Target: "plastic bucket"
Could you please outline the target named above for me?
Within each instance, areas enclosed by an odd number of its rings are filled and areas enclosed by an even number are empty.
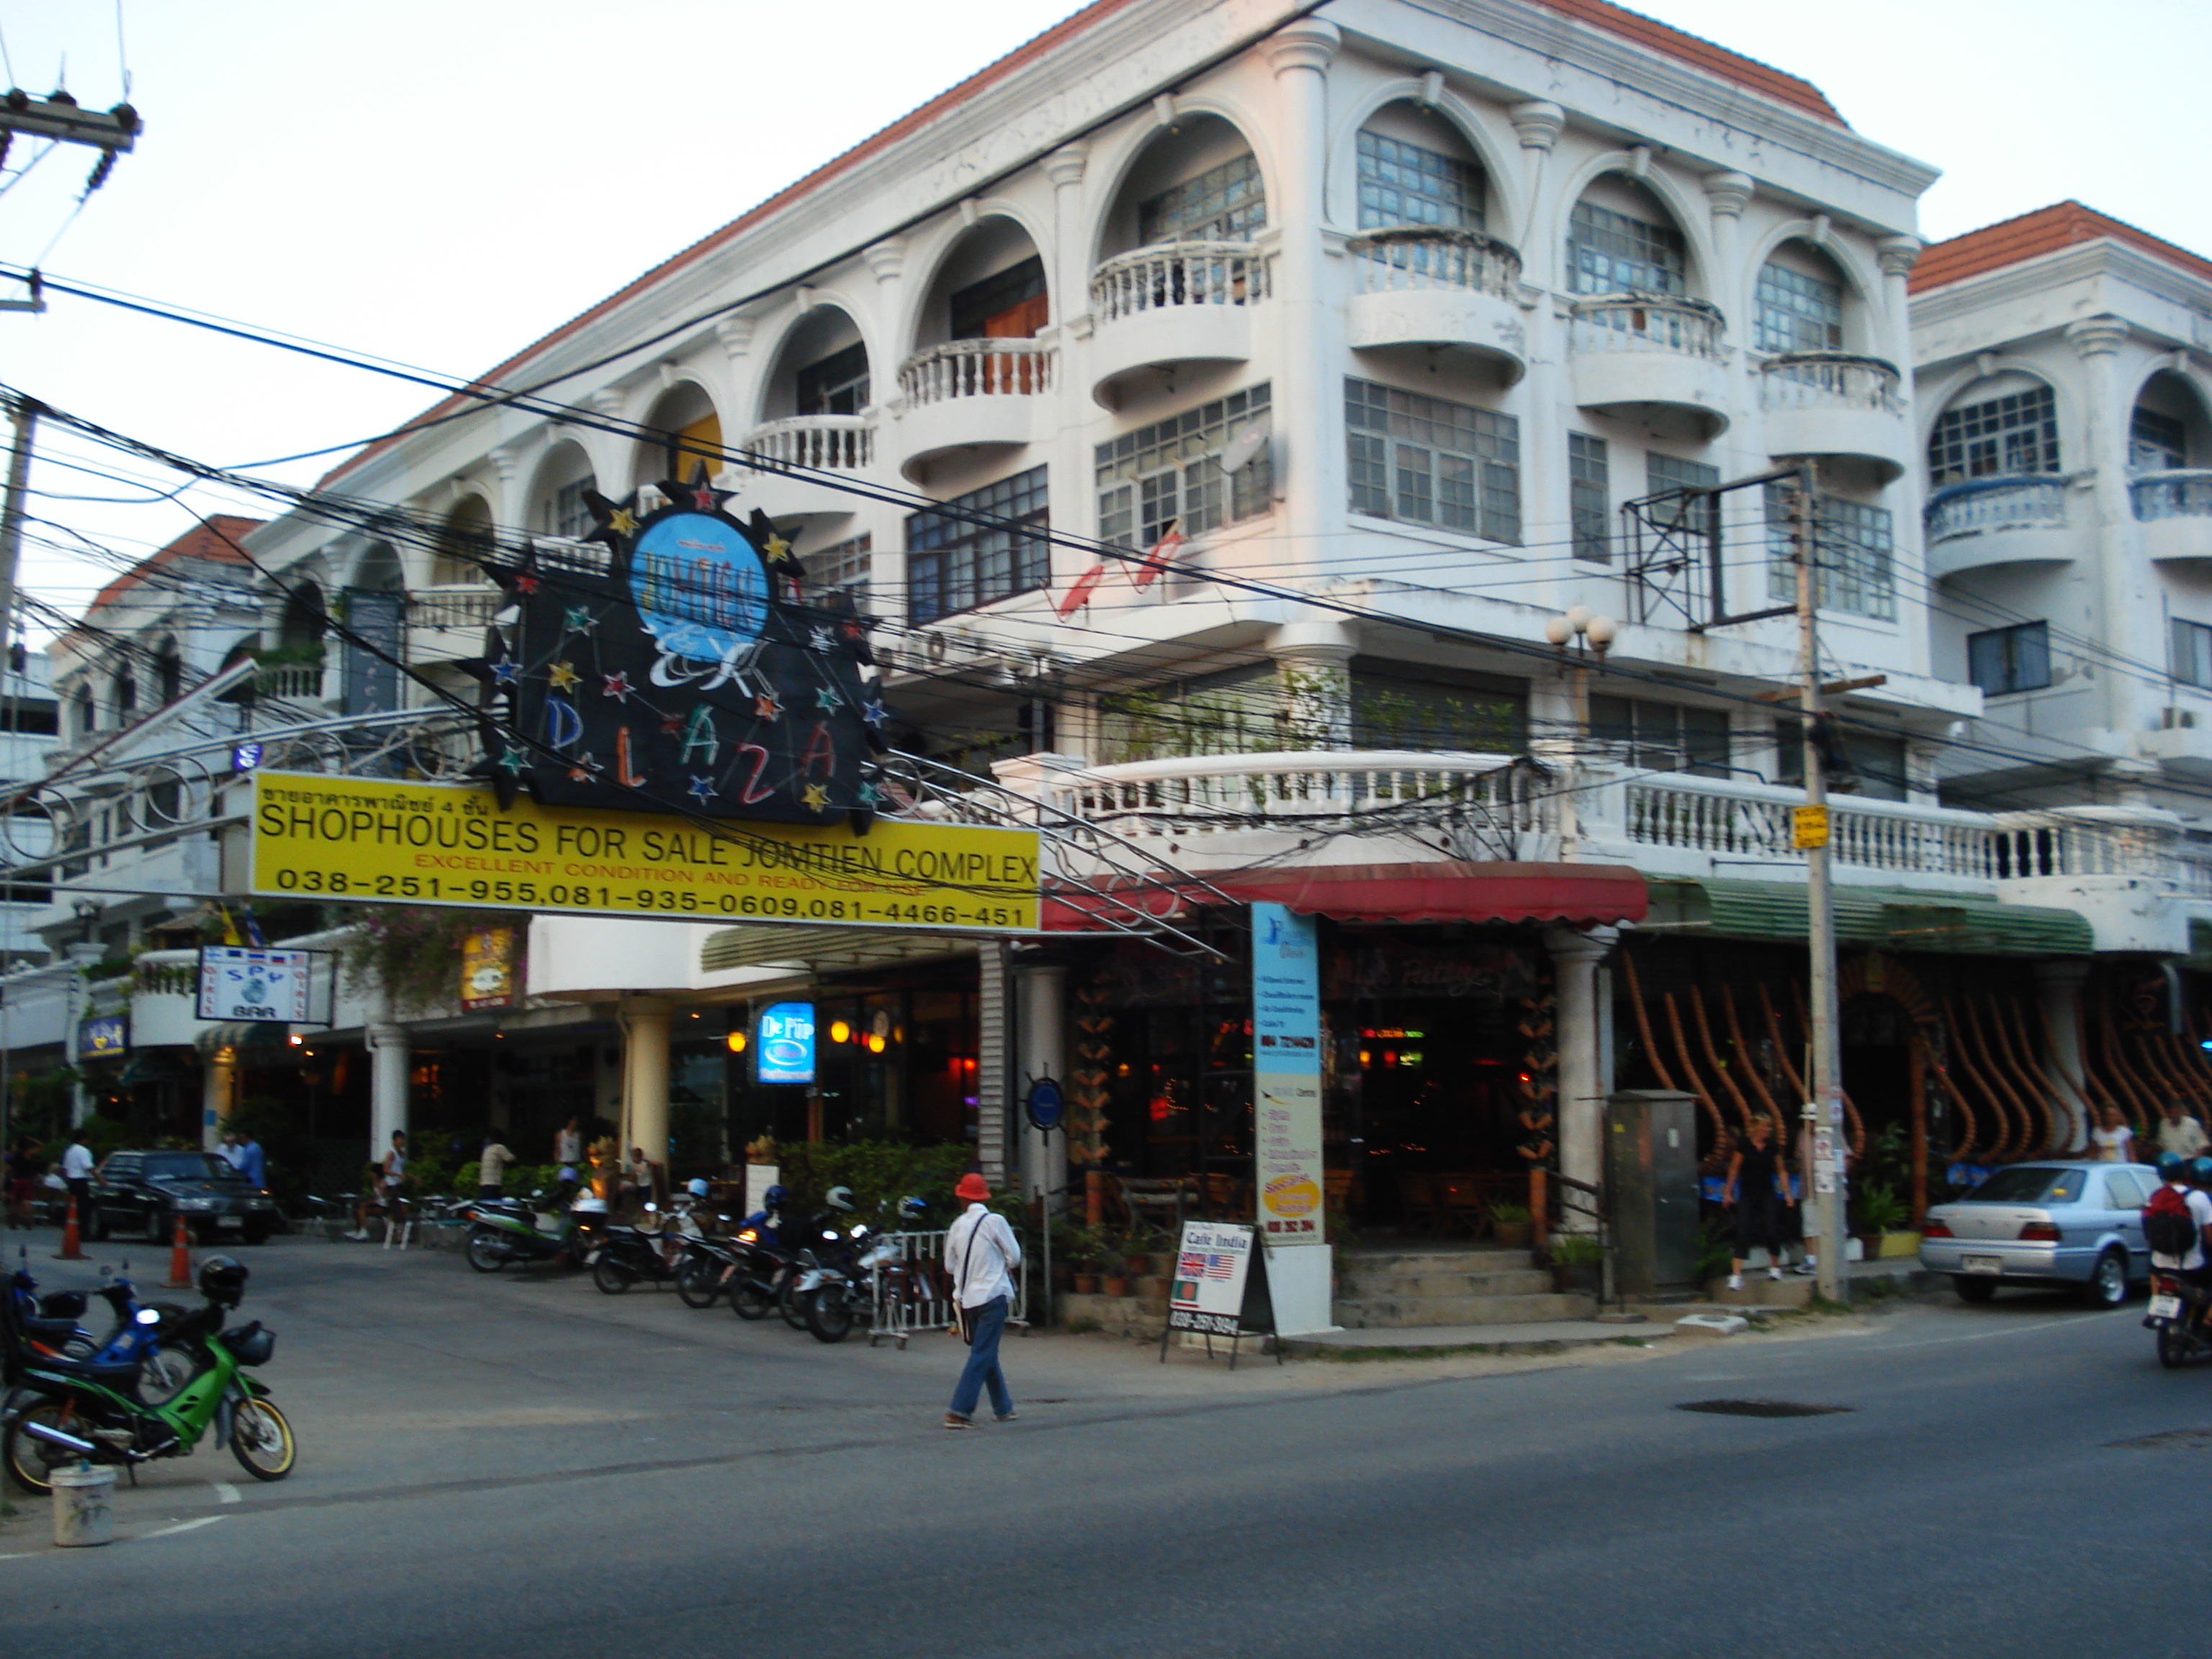
[[[54,1470],[52,1478],[55,1544],[61,1547],[106,1546],[114,1540],[114,1522],[112,1498],[117,1480],[116,1471],[112,1468],[79,1464],[76,1468]]]

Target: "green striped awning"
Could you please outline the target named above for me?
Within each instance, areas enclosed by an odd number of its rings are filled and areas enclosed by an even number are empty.
[[[1832,890],[1838,943],[1850,945],[1877,945],[1900,951],[1977,955],[2087,956],[2094,950],[2094,931],[2087,919],[2075,911],[2002,903],[1991,899],[1909,890],[1838,884]],[[1652,910],[1646,925],[1726,937],[1793,942],[1805,940],[1809,928],[1808,896],[1802,884],[1723,879],[1699,881],[1649,879]]]

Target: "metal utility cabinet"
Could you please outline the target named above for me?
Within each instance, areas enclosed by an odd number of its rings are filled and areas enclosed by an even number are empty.
[[[1607,1100],[1605,1142],[1606,1180],[1617,1245],[1617,1281],[1620,1292],[1632,1297],[1689,1288],[1696,1284],[1698,1203],[1695,1097],[1664,1090],[1615,1092]]]

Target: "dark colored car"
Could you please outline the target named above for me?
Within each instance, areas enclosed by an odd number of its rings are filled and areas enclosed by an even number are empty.
[[[171,1242],[180,1214],[198,1243],[236,1237],[249,1244],[262,1243],[280,1224],[276,1200],[221,1158],[196,1151],[125,1151],[112,1153],[95,1174],[88,1231],[94,1241],[116,1237],[143,1237],[155,1244]]]

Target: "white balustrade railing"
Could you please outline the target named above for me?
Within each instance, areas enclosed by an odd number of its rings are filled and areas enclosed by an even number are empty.
[[[863,416],[813,415],[779,419],[756,428],[746,434],[739,447],[750,454],[752,465],[770,469],[784,466],[833,471],[861,471],[872,464],[874,429],[872,419]]]
[[[986,396],[1032,396],[1054,390],[1055,355],[1050,348],[1027,338],[957,340],[930,347],[909,358],[899,371],[900,389],[909,406],[921,407],[952,398]]]
[[[2134,518],[2142,520],[2212,516],[2212,470],[2187,469],[2139,473],[2130,478],[2130,489]]]
[[[1577,353],[1638,351],[1658,351],[1712,358],[1720,356],[1724,320],[1718,309],[1707,302],[1681,296],[1629,294],[1593,297],[1572,303],[1571,349]]]
[[[1108,260],[1096,269],[1091,287],[1093,313],[1101,323],[1158,309],[1201,305],[1248,305],[1267,297],[1267,273],[1265,256],[1251,242],[1186,241],[1146,246]]]
[[[1439,226],[1403,226],[1370,230],[1350,239],[1346,246],[1359,259],[1363,292],[1446,289],[1472,289],[1505,298],[1513,298],[1521,277],[1522,260],[1516,248],[1480,233]]]
[[[263,699],[318,699],[322,694],[324,670],[320,665],[264,665],[257,669],[254,678],[255,695]]]
[[[481,629],[489,626],[495,615],[507,601],[502,590],[495,586],[475,584],[416,589],[409,594],[408,621],[413,629]]]
[[[1968,481],[1937,489],[1929,496],[1925,510],[1926,535],[1929,543],[2005,530],[2063,527],[2065,521],[2065,497],[2069,480],[2060,475],[2021,475]]]
[[[1820,409],[1868,409],[1891,415],[1901,412],[1899,393],[1900,377],[1897,368],[1886,361],[1841,353],[1806,352],[1779,355],[1760,364],[1762,407],[1770,410]]]
[[[1042,792],[1049,805],[1133,836],[1171,832],[1179,839],[1253,827],[1253,819],[1348,817],[1424,799],[1456,799],[1492,814],[1495,827],[1518,831],[1546,832],[1557,829],[1556,796],[1540,775],[1504,756],[1403,751],[1299,750],[1256,754],[1194,757],[1130,763],[1057,774],[1045,782]]]

